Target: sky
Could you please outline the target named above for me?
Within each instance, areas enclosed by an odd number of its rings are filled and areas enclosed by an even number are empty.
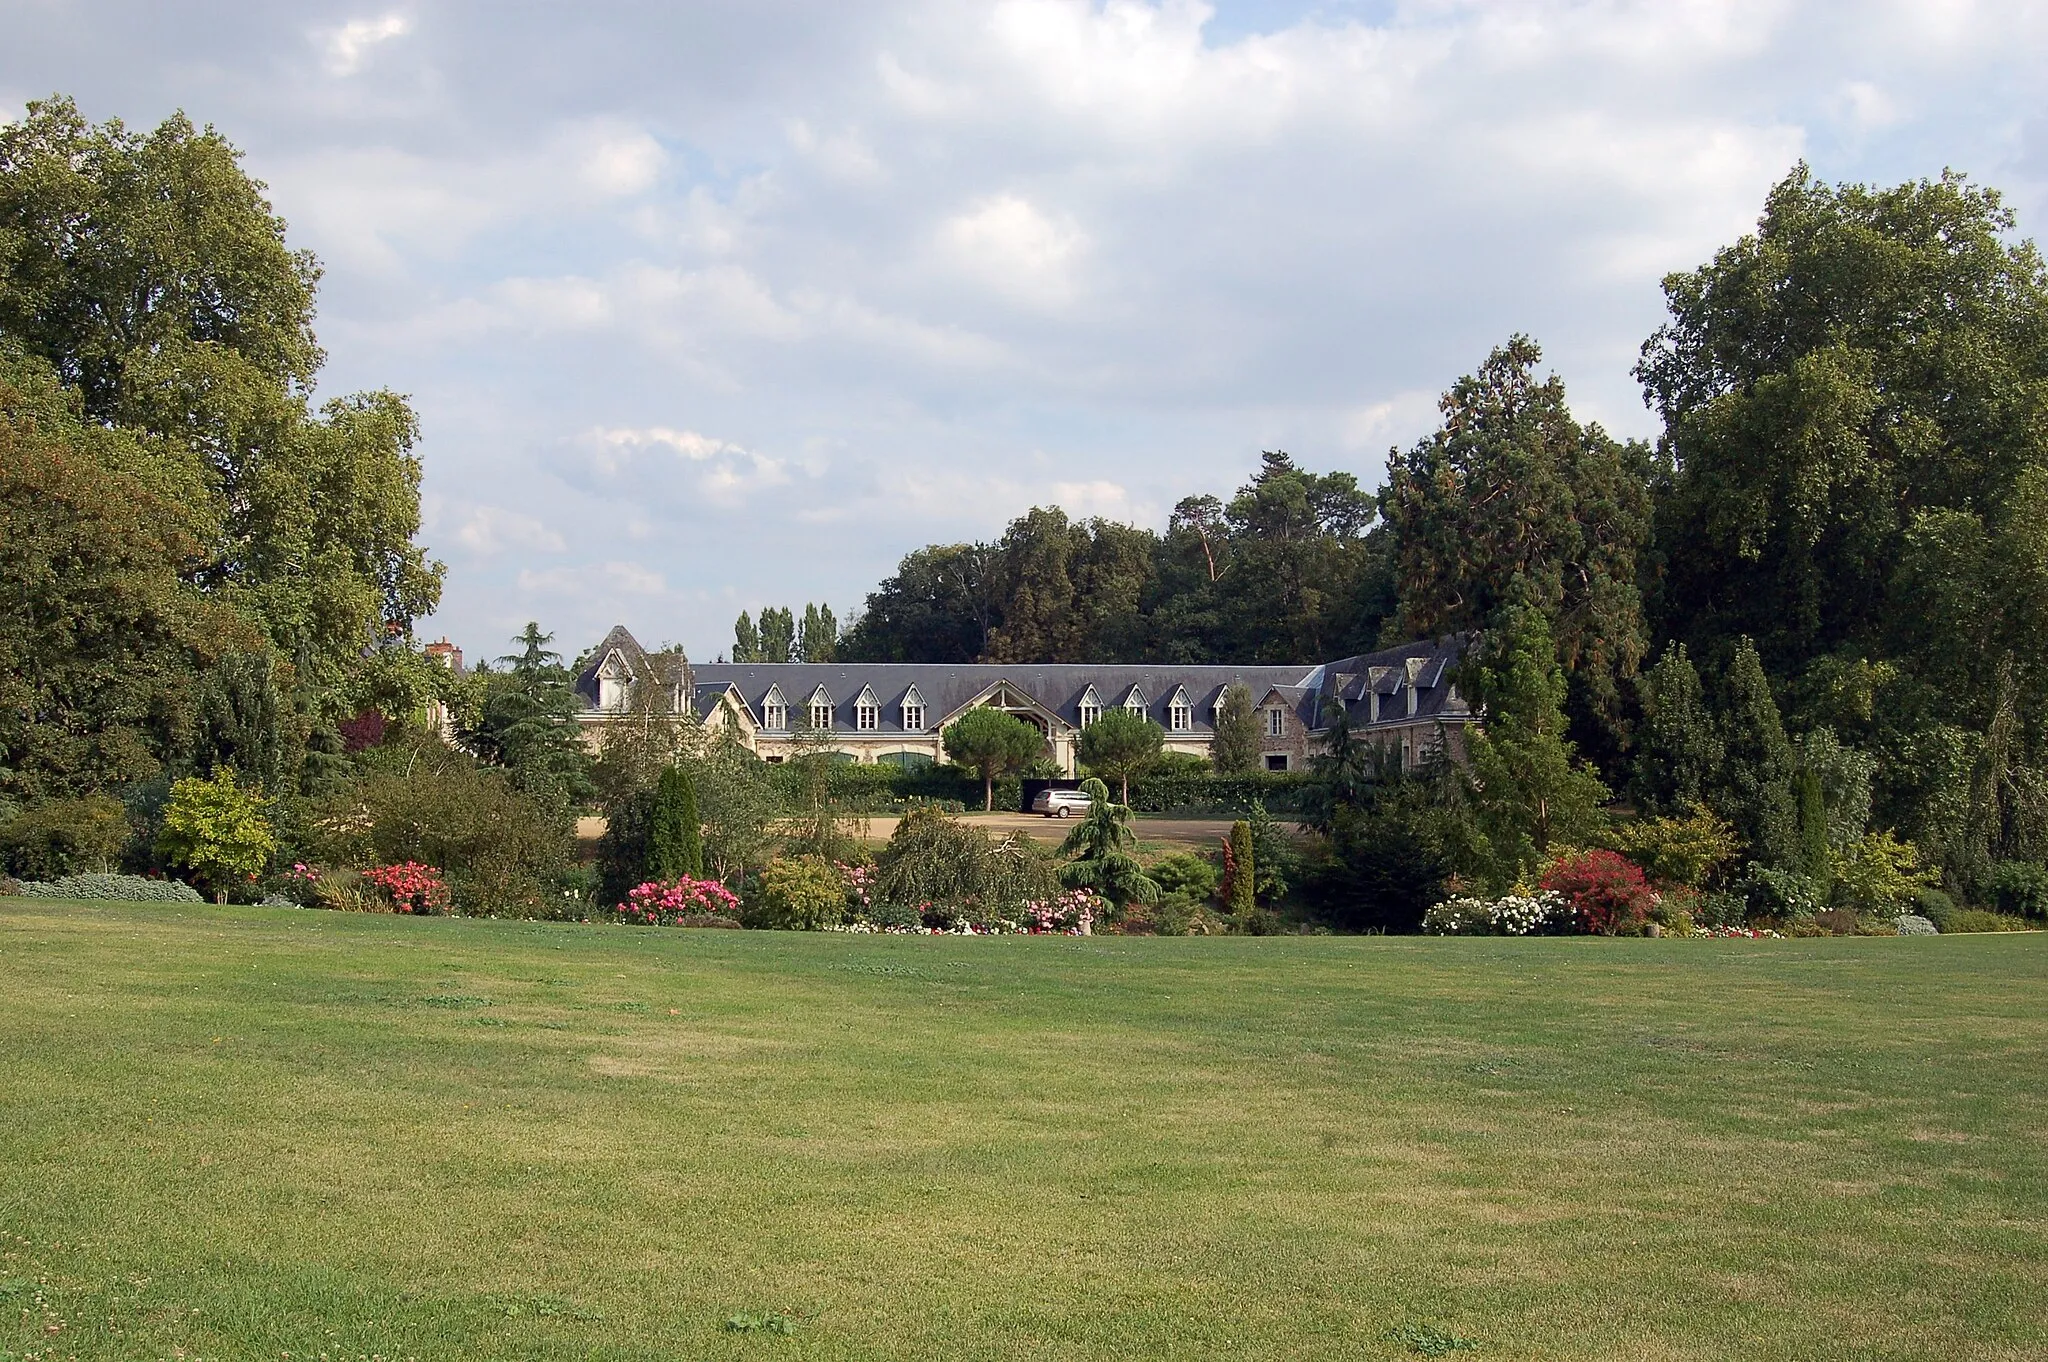
[[[1516,331],[1536,337],[1580,414],[1623,436],[1656,436],[1630,368],[1662,316],[1661,278],[1702,263],[1753,226],[1767,190],[1803,159],[1825,180],[1897,183],[1955,168],[2002,190],[2032,236],[2048,207],[2048,4],[1755,0],[1375,0],[1371,2],[623,0],[592,4],[378,0],[0,0],[0,118],[53,91],[74,95],[87,116],[148,127],[179,108],[240,146],[298,246],[321,258],[322,397],[381,387],[409,394],[422,421],[424,543],[448,568],[442,606],[421,628],[487,658],[535,619],[573,656],[615,623],[706,660],[729,648],[738,611],[817,600],[848,616],[906,552],[927,543],[991,538],[1032,504],[1159,527],[1181,496],[1231,493],[1270,448],[1378,486],[1386,454],[1432,428],[1438,394]]]

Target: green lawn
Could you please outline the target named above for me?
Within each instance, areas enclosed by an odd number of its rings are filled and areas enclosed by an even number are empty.
[[[2048,935],[1775,942],[1361,939],[913,939],[582,927],[171,905],[58,905],[0,899],[0,1359],[1397,1358],[1457,1336],[1489,1358],[2041,1358],[2048,1346]],[[725,1331],[733,1314],[787,1316],[794,1333]]]

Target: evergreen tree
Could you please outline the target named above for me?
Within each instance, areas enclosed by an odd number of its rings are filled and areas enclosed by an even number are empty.
[[[224,766],[231,767],[265,793],[275,796],[292,793],[303,757],[303,739],[298,720],[277,681],[273,658],[266,652],[230,653],[216,661],[199,683],[194,768],[207,773]]]
[[[1068,888],[1085,889],[1100,895],[1119,909],[1133,902],[1156,903],[1161,893],[1158,883],[1147,876],[1134,854],[1138,840],[1131,828],[1132,811],[1128,806],[1112,802],[1104,782],[1090,777],[1080,788],[1092,800],[1088,811],[1067,837],[1059,851],[1074,858],[1059,869],[1060,882]]]
[[[1130,710],[1117,707],[1108,709],[1082,732],[1077,744],[1079,761],[1091,772],[1120,782],[1121,800],[1127,805],[1129,780],[1156,764],[1163,746],[1164,732],[1160,725]]]
[[[1251,920],[1256,911],[1256,854],[1250,823],[1239,819],[1231,826],[1226,845],[1228,883],[1225,887],[1226,904],[1231,915],[1241,923]]]
[[[648,876],[652,879],[668,881],[703,877],[703,846],[694,783],[686,771],[674,766],[665,769],[659,779],[649,820],[647,839]]]
[[[1484,724],[1469,739],[1473,802],[1488,846],[1495,882],[1504,888],[1532,871],[1552,846],[1590,843],[1605,823],[1601,808],[1609,793],[1565,735],[1565,682],[1545,619],[1535,610],[1513,609],[1469,667],[1473,697],[1484,707]]]
[[[735,622],[735,639],[730,659],[736,663],[752,663],[762,660],[760,637],[752,620],[746,611],[742,611]]]
[[[1020,770],[1044,751],[1045,735],[1033,725],[1004,712],[979,705],[963,715],[945,730],[942,741],[947,757],[956,764],[976,770],[985,782],[985,811],[992,809],[993,785],[998,777]]]
[[[1736,827],[1751,859],[1781,870],[1799,862],[1798,810],[1794,788],[1795,758],[1756,648],[1746,636],[1739,641],[1725,684],[1720,730],[1726,755],[1718,785],[1709,794],[1708,804]]]
[[[1706,792],[1719,775],[1725,755],[1721,735],[1706,701],[1702,682],[1682,643],[1670,645],[1660,660],[1638,682],[1645,717],[1637,730],[1638,745],[1631,789],[1635,799],[1648,813],[1673,814],[1704,806]]]
[[[1217,771],[1224,774],[1242,774],[1256,769],[1262,738],[1250,690],[1239,682],[1225,687],[1217,714],[1211,753],[1212,761]]]
[[[1812,767],[1801,765],[1795,778],[1800,846],[1800,868],[1810,877],[1825,884],[1830,872],[1830,844],[1828,819],[1819,775]]]

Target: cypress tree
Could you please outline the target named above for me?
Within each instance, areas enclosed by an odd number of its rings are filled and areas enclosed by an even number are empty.
[[[1718,788],[1710,794],[1709,804],[1738,829],[1750,858],[1773,868],[1794,868],[1800,860],[1798,809],[1794,785],[1796,762],[1755,646],[1748,637],[1741,638],[1725,682],[1721,732],[1726,755]]]
[[[1645,712],[1630,790],[1637,802],[1651,813],[1678,813],[1704,805],[1706,790],[1718,779],[1725,757],[1724,745],[1705,697],[1701,679],[1683,644],[1673,644],[1639,682]]]
[[[1241,920],[1249,919],[1256,910],[1255,889],[1256,871],[1252,833],[1248,821],[1240,820],[1233,823],[1228,841],[1230,877],[1227,906],[1232,915]]]
[[[1829,823],[1819,773],[1810,766],[1802,765],[1797,773],[1796,787],[1802,868],[1810,877],[1825,883],[1829,876],[1830,856]]]
[[[697,810],[694,783],[686,772],[673,766],[663,771],[658,783],[647,838],[648,874],[651,879],[671,881],[683,878],[701,878],[704,871],[700,821]]]

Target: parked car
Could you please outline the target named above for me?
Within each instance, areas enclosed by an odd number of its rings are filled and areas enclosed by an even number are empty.
[[[1087,813],[1093,802],[1087,794],[1079,790],[1047,789],[1038,793],[1030,806],[1033,812],[1049,817],[1065,819],[1077,813]]]

